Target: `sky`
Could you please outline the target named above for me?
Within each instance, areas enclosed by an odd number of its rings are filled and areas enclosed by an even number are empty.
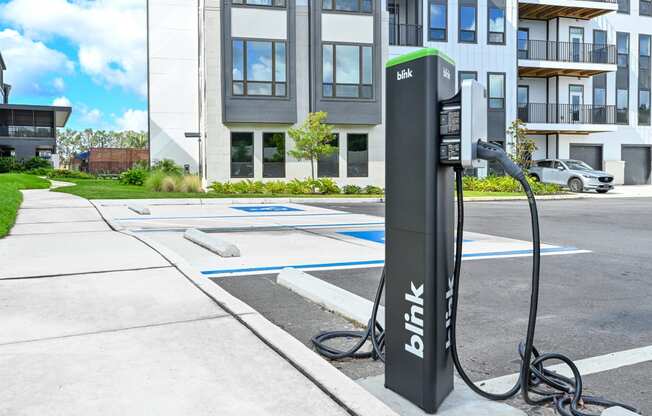
[[[147,107],[146,0],[0,0],[0,51],[6,64],[5,82],[12,85],[10,104],[67,105],[74,109],[66,127],[79,130],[87,128],[122,131],[147,129]]]

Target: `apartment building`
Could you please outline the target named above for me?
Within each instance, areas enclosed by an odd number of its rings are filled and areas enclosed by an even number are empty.
[[[512,140],[505,131],[514,120],[521,119],[538,146],[534,158],[574,158],[614,174],[616,184],[650,184],[652,137],[650,110],[650,77],[652,2],[645,0],[294,0],[149,0],[149,52],[151,159],[171,158],[196,168],[201,159],[208,181],[240,178],[309,177],[309,163],[295,161],[284,152],[292,146],[286,129],[304,119],[309,111],[327,110],[330,122],[336,126],[339,154],[320,162],[319,175],[335,177],[340,183],[384,184],[383,63],[389,58],[423,47],[437,47],[455,60],[457,83],[472,77],[488,87],[488,139],[509,148]],[[201,146],[183,135],[189,131],[202,131]],[[482,176],[492,172],[491,166],[476,172]]]
[[[148,0],[149,111],[151,160],[172,159],[202,172],[208,182],[244,179],[268,180],[310,177],[310,162],[294,160],[288,153],[294,144],[286,131],[305,120],[309,112],[324,111],[328,113],[327,123],[334,125],[336,153],[317,162],[317,174],[321,177],[331,177],[342,183],[363,185],[384,183],[383,64],[387,58],[387,21],[383,21],[383,8],[378,0],[324,0],[309,3],[305,0]],[[200,141],[185,135],[200,132]]]
[[[68,120],[72,110],[70,107],[62,107],[14,104],[9,104],[9,97],[11,89],[10,85],[4,82],[4,72],[7,68],[0,53],[0,157],[14,157],[20,160],[30,159],[37,156],[53,161],[56,167],[58,162],[56,156],[56,127],[64,127]]]

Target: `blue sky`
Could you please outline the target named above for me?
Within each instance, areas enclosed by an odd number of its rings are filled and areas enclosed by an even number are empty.
[[[145,0],[0,0],[0,50],[6,63],[5,82],[12,85],[10,103],[69,105],[73,107],[73,114],[67,126],[74,129],[146,130],[146,23]]]

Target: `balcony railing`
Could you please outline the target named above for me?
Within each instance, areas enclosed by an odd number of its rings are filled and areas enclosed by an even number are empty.
[[[423,40],[422,25],[411,24],[391,23],[389,25],[389,44],[396,46],[423,46]]]
[[[518,104],[518,118],[527,123],[539,123],[546,124],[550,123],[573,124],[616,124],[616,111],[615,106],[611,105],[595,106],[597,105],[571,104],[557,104],[529,103],[529,104]]]
[[[53,127],[31,126],[14,126],[0,125],[0,137],[30,138],[55,138],[55,130]]]
[[[572,42],[561,42],[538,40],[530,40],[526,41],[519,41],[518,58],[520,59],[541,60],[552,61],[586,63],[603,64],[616,64],[616,49],[615,45]]]

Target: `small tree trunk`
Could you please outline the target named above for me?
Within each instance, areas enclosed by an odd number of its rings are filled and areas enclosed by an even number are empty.
[[[315,174],[314,163],[314,158],[311,158],[311,173],[312,179],[314,182],[315,178]]]

